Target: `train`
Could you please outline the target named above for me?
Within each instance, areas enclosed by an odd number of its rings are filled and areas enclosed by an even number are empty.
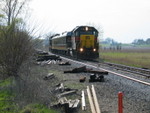
[[[99,45],[98,36],[99,32],[98,31],[95,27],[89,26],[77,26],[72,30],[68,32],[64,32],[60,34],[56,34],[50,37],[49,40],[49,51],[53,52],[51,53],[56,53],[66,55],[68,55],[78,59],[78,58],[83,59],[95,59],[99,58]]]

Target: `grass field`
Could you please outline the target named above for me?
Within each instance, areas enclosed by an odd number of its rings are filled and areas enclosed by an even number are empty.
[[[150,50],[148,49],[125,49],[123,50],[118,50],[120,51],[114,50],[101,50],[100,55],[100,56],[102,59],[102,60],[114,63],[116,63],[132,66],[144,68],[149,68],[150,70]]]

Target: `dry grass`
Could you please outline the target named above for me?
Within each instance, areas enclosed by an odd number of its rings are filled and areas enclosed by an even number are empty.
[[[101,51],[100,56],[103,60],[115,63],[123,64],[131,66],[141,67],[150,68],[150,52],[149,52],[150,50],[148,49],[144,50],[146,49],[126,49],[119,51],[114,51],[106,50]]]

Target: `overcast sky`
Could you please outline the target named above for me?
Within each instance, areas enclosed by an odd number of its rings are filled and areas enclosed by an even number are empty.
[[[30,4],[30,8],[32,9],[32,20],[34,17],[34,21],[33,24],[36,24],[41,25],[45,28],[49,30],[52,30],[56,32],[61,32],[59,33],[66,31],[71,30],[75,27],[80,25],[84,25],[88,23],[93,23],[98,26],[102,26],[104,32],[103,37],[104,38],[110,37],[119,42],[127,43],[131,43],[134,39],[144,39],[150,38],[150,0],[32,0]]]

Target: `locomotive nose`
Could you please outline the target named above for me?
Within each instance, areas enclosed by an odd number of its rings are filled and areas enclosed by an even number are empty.
[[[80,39],[81,37],[81,46],[87,48],[93,48],[94,46],[94,35],[81,35]]]

